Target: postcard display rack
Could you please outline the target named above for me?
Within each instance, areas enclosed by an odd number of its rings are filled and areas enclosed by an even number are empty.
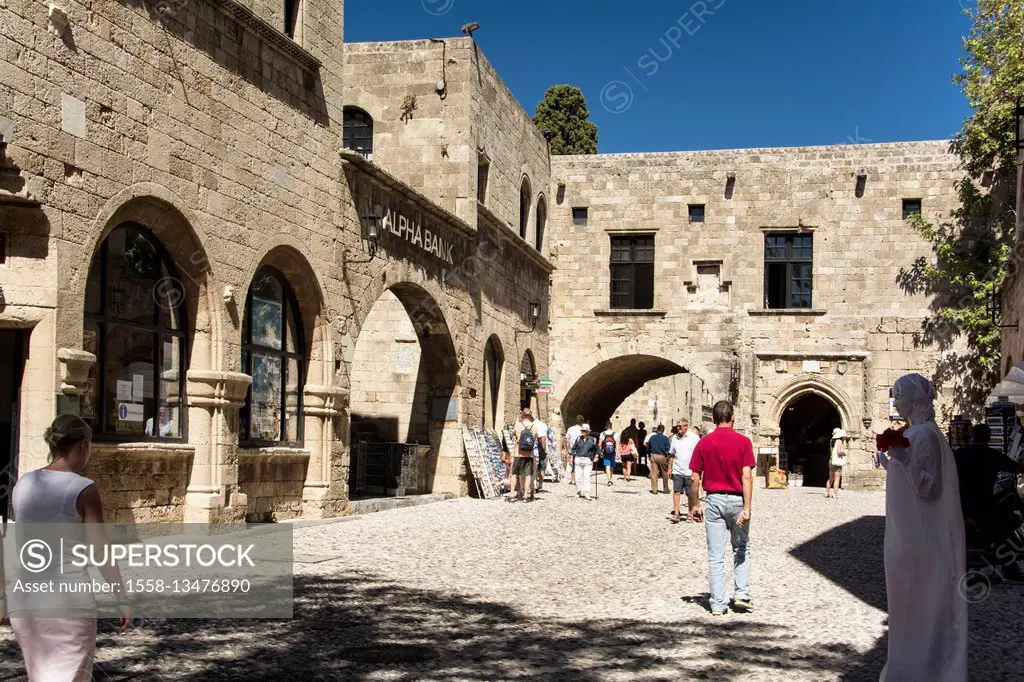
[[[495,432],[486,430],[471,429],[463,425],[462,429],[464,444],[473,477],[479,496],[485,499],[492,499],[501,495],[505,492],[505,465],[501,462],[502,448],[501,440]]]
[[[1010,448],[1016,424],[1016,404],[999,402],[992,405],[986,409],[986,422],[991,430],[991,438],[989,442],[989,446],[997,449],[1005,455],[1009,455]]]

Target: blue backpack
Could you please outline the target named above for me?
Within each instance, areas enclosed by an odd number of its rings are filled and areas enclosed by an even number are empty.
[[[532,427],[526,428],[524,423],[524,428],[520,433],[518,444],[518,449],[521,451],[531,451],[535,448],[536,438],[533,432]]]

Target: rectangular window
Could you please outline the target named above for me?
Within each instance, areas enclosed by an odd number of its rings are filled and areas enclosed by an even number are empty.
[[[902,208],[903,220],[907,220],[914,214],[920,215],[922,207],[922,199],[904,199]]]
[[[765,307],[769,309],[800,309],[812,307],[813,234],[767,234],[765,240],[765,284],[764,295]]]
[[[296,39],[297,28],[299,23],[299,16],[300,0],[284,0],[284,32],[289,38]]]
[[[688,207],[689,223],[705,223],[705,205],[689,205]]]
[[[481,156],[478,161],[478,176],[477,199],[479,203],[486,203],[487,187],[489,175],[489,163],[486,158]]]
[[[8,236],[6,232],[0,232],[0,265],[6,264],[7,252]]]
[[[573,218],[573,224],[577,226],[586,226],[588,223],[588,209],[585,207],[572,208]]]
[[[610,308],[615,309],[652,309],[654,304],[654,235],[642,235],[640,236],[616,236],[611,238],[610,285]]]

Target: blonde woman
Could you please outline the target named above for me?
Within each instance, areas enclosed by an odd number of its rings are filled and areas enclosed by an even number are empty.
[[[834,497],[838,500],[843,468],[846,463],[845,438],[847,437],[845,431],[840,428],[835,428],[830,439],[829,477],[826,486],[826,498],[833,497],[832,491],[834,491]]]
[[[83,535],[86,541],[94,545],[106,545],[106,539],[102,529],[103,513],[99,491],[95,483],[82,475],[90,456],[91,429],[80,417],[62,414],[55,419],[44,435],[51,454],[48,467],[32,471],[19,479],[12,492],[14,519],[17,524],[84,524]],[[91,680],[96,642],[96,607],[90,594],[75,600],[70,595],[59,596],[57,601],[11,602],[10,607],[11,624],[22,651],[29,680],[33,682],[84,682]],[[120,574],[116,566],[103,566],[100,571],[107,584],[114,585],[121,617],[119,633],[124,632],[131,623],[132,613]]]

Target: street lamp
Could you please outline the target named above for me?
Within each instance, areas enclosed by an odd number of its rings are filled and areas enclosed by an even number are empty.
[[[360,215],[360,222],[362,231],[362,235],[368,242],[369,259],[351,260],[347,258],[348,250],[344,251],[344,259],[346,263],[367,263],[373,260],[376,254],[379,242],[384,213],[384,208],[379,205],[374,205],[371,209]]]
[[[529,304],[529,314],[532,321],[532,324],[530,329],[526,331],[515,330],[515,336],[522,334],[530,334],[535,330],[540,316],[540,302],[531,301]]]

